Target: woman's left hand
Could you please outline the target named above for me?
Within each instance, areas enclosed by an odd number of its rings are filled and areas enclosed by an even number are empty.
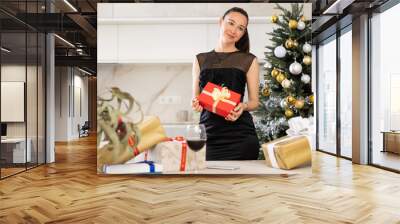
[[[244,110],[244,105],[243,103],[239,103],[228,115],[228,116],[225,117],[225,121],[226,120],[234,122],[235,121],[240,117]]]

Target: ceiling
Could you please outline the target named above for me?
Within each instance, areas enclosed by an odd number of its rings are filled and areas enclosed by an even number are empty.
[[[42,43],[36,43],[34,35],[30,35],[25,41],[24,33],[26,28],[30,31],[49,32],[54,32],[59,36],[55,38],[55,43],[56,65],[63,66],[78,66],[91,72],[96,74],[96,62],[97,54],[96,43],[97,35],[96,31],[97,23],[97,14],[96,7],[97,3],[165,3],[169,2],[182,3],[186,2],[190,3],[197,2],[232,2],[231,0],[221,0],[217,1],[203,0],[192,1],[166,0],[47,0],[47,7],[46,0],[0,0],[0,22],[2,33],[2,46],[6,46],[14,49],[14,57],[18,58],[18,52],[22,55],[28,53],[28,59],[30,52],[34,53],[37,45],[42,50]],[[335,3],[335,0],[261,0],[241,1],[233,1],[236,2],[248,2],[252,3],[261,2],[275,3],[294,2],[302,3],[305,2],[313,3],[313,36],[323,35],[325,31],[339,20],[347,15],[355,15],[383,4],[386,0],[336,0],[341,2],[337,8],[338,12],[323,14],[323,12]],[[24,45],[26,40],[28,43],[28,47],[26,51]]]

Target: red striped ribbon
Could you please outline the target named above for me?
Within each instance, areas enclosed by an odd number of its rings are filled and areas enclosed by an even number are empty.
[[[137,147],[136,146],[133,150],[134,156],[136,156],[140,153]]]
[[[166,141],[176,141],[180,143],[181,143],[181,156],[180,167],[180,171],[185,171],[186,167],[187,151],[187,144],[185,138],[182,136],[177,136],[174,138],[167,138]]]

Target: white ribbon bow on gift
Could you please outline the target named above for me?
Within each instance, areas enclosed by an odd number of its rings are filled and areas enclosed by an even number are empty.
[[[294,117],[288,120],[289,128],[286,132],[288,136],[298,136],[302,135],[307,137],[311,146],[312,149],[315,150],[315,128],[313,120],[313,117],[305,118],[300,117],[302,116],[297,116],[299,117]]]
[[[307,118],[303,118],[299,116],[298,117],[294,117],[288,120],[289,128],[286,132],[289,136],[304,135],[309,135],[311,130],[310,129],[310,120]]]

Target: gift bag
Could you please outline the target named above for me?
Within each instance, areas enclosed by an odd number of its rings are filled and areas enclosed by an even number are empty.
[[[233,110],[240,101],[241,97],[239,93],[232,91],[225,87],[222,87],[210,82],[208,82],[198,97],[199,102],[202,107],[207,110],[223,117],[225,117],[229,114],[231,110]]]

